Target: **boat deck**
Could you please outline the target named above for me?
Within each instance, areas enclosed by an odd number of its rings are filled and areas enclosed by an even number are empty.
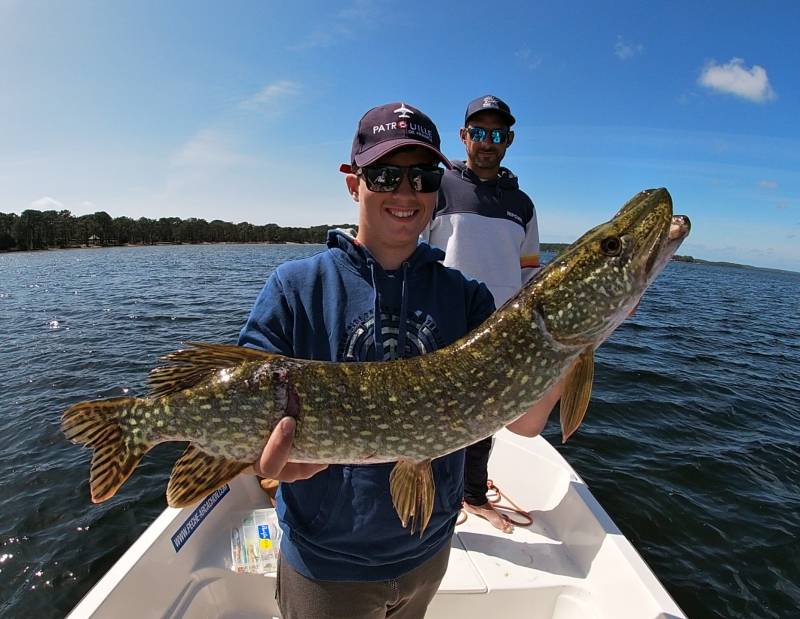
[[[504,534],[479,517],[471,516],[456,529],[448,571],[427,613],[428,619],[483,618],[499,613],[508,617],[568,619],[614,618],[669,619],[686,617],[590,493],[583,481],[543,438],[525,439],[503,430],[498,436],[490,462],[490,475],[501,489],[532,516],[533,524]],[[229,532],[233,522],[244,511],[264,507],[265,497],[253,478],[241,477],[232,483],[228,492],[198,521],[197,509],[167,509],[75,609],[69,618],[98,617],[231,618],[280,617],[274,598],[275,577],[233,573],[230,569]],[[186,532],[187,522],[195,527],[176,552],[173,540],[177,532]]]

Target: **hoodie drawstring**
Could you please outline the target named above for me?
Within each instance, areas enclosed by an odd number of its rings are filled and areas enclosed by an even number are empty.
[[[374,293],[373,299],[374,309],[374,348],[376,361],[384,361],[383,347],[382,326],[380,303],[380,299],[376,277],[375,263],[372,259],[367,262],[371,275],[372,284]]]
[[[374,336],[373,341],[376,361],[384,361],[384,348],[382,328],[382,320],[380,304],[380,295],[378,287],[375,264],[374,260],[368,260],[367,264],[370,271],[373,289],[374,321]],[[407,327],[406,320],[408,300],[408,292],[407,277],[410,264],[406,261],[402,266],[401,308],[398,329],[398,335],[397,350],[395,358],[404,358],[407,336]]]
[[[406,326],[407,302],[407,275],[409,264],[407,261],[402,264],[403,270],[400,318],[398,330],[398,357],[402,359],[405,355],[405,347],[407,331]]]

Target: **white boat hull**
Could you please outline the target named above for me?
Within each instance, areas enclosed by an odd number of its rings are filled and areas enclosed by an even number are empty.
[[[529,510],[535,522],[529,527],[516,527],[512,535],[499,532],[482,519],[471,516],[456,529],[448,571],[428,611],[427,619],[482,619],[493,616],[566,619],[682,618],[686,617],[567,462],[543,438],[527,439],[504,430],[498,434],[490,463],[490,476],[515,502]],[[231,572],[229,533],[242,512],[267,506],[265,496],[253,477],[241,476],[231,483],[228,492],[192,508],[179,509],[167,508],[74,609],[68,619],[154,617],[187,619],[281,617],[275,599],[275,577]]]

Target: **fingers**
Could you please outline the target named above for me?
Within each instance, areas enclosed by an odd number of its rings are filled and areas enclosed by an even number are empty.
[[[296,424],[294,418],[287,416],[280,420],[272,432],[255,469],[257,474],[266,477],[277,479],[282,470],[286,465],[291,448]]]
[[[292,444],[296,425],[294,418],[287,416],[280,421],[272,432],[258,462],[253,465],[252,470],[255,474],[280,481],[289,482],[309,478],[328,467],[326,464],[304,463],[287,463]]]

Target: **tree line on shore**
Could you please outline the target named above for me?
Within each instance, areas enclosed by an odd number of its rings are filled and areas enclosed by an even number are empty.
[[[28,209],[18,215],[14,213],[0,213],[0,251],[77,247],[94,245],[107,246],[134,244],[185,243],[214,243],[221,242],[238,243],[261,242],[284,243],[288,242],[309,243],[324,243],[328,229],[337,227],[355,228],[351,225],[324,225],[309,227],[283,227],[276,224],[256,225],[247,222],[233,223],[216,219],[209,222],[204,219],[168,217],[158,219],[119,217],[112,218],[108,213],[102,211],[87,215],[76,216],[67,210],[51,210],[43,211]]]
[[[209,222],[204,219],[168,217],[155,220],[146,218],[112,217],[104,211],[75,217],[69,210],[51,210],[43,211],[28,209],[20,215],[0,213],[0,251],[29,250],[91,246],[109,246],[135,244],[232,243],[268,242],[273,243],[324,243],[328,230],[333,228],[358,229],[351,224],[304,227],[282,227],[276,224],[256,225],[247,222],[233,223],[217,219]],[[541,243],[541,251],[558,254],[567,247],[567,243]],[[674,256],[674,260],[692,262],[696,261],[692,256]]]

